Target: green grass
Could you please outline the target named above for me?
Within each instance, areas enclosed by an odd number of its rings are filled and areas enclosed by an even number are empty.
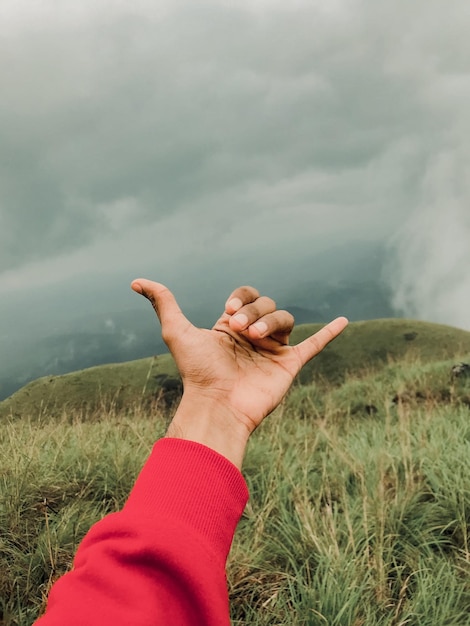
[[[422,363],[451,358],[457,360],[459,356],[470,353],[470,332],[443,325],[412,320],[396,319],[384,319],[351,323],[337,340],[328,346],[320,355],[305,366],[300,375],[300,381],[307,384],[313,381],[320,382],[326,380],[329,384],[343,382],[349,374],[356,376],[393,361],[410,360],[417,359]],[[292,338],[294,344],[311,334],[313,328],[320,325],[303,325],[296,328]]]
[[[253,442],[246,462],[252,497],[239,530],[229,564],[233,603],[234,624],[390,625],[407,624],[426,625],[469,624],[470,580],[469,526],[470,522],[470,413],[467,407],[447,405],[430,410],[401,407],[391,410],[384,420],[369,416],[359,422],[325,413],[323,419],[294,418],[293,410],[277,413],[266,426],[264,436],[270,440],[261,454],[257,440]]]
[[[30,383],[5,400],[0,403],[0,417],[19,417],[26,415],[40,417],[44,415],[59,417],[66,411],[83,415],[120,410],[134,406],[150,408],[160,399],[162,391],[161,383],[165,378],[174,379],[178,377],[176,366],[170,355],[166,354],[125,363],[98,366],[60,376],[44,377]]]
[[[470,380],[451,381],[449,373],[454,360],[421,361],[408,352],[403,359],[389,358],[387,363],[354,376],[345,374],[343,383],[329,386],[319,382],[294,388],[281,406],[252,436],[243,469],[252,495],[238,528],[228,566],[233,625],[434,626],[470,624]],[[60,415],[35,414],[5,418],[0,434],[0,623],[4,626],[28,626],[43,608],[51,583],[68,569],[77,546],[91,524],[123,504],[154,440],[164,433],[169,417],[165,409],[113,407],[107,410],[64,412]],[[469,361],[470,351],[460,357]]]
[[[131,414],[113,413],[89,415],[84,421],[82,413],[72,416],[65,414],[59,419],[28,417],[6,423],[0,431],[0,622],[1,626],[30,624],[43,605],[52,582],[69,569],[72,557],[81,539],[92,524],[106,514],[122,507],[139,471],[150,451],[152,442],[164,434],[168,419],[158,414],[150,418],[149,414],[135,411]]]

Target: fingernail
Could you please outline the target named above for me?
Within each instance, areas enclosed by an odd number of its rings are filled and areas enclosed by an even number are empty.
[[[142,295],[143,295],[143,291],[141,286],[138,282],[134,282],[131,284],[131,288],[136,292]]]
[[[227,307],[229,307],[233,310],[235,311],[239,310],[242,306],[243,305],[242,301],[238,298],[233,298],[227,303]]]
[[[248,317],[244,314],[241,313],[236,315],[232,318],[243,328],[247,328],[246,327],[248,324]]]
[[[261,321],[260,321],[253,324],[252,327],[256,328],[260,336],[262,336],[267,332],[268,328],[266,323]]]

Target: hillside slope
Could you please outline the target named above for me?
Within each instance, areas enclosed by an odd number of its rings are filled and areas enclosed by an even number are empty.
[[[157,399],[162,398],[169,404],[175,400],[181,391],[177,369],[170,355],[167,354],[125,363],[99,366],[60,376],[41,378],[25,386],[0,404],[0,417],[30,415],[59,415],[71,409],[91,413],[102,410],[119,409],[124,406],[149,405]],[[304,385],[312,382],[340,384],[349,375],[356,375],[379,368],[387,363],[408,359],[430,362],[451,359],[457,362],[470,353],[470,332],[442,325],[404,319],[385,319],[351,323],[341,336],[326,348],[324,352],[305,366],[299,376],[299,383]],[[320,328],[322,324],[305,324],[294,328],[291,344],[296,344]]]

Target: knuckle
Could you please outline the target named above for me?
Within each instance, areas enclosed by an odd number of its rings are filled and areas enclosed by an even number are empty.
[[[289,311],[285,310],[277,310],[276,313],[281,321],[282,321],[283,325],[287,327],[293,326],[295,322],[295,318],[294,317]]]
[[[258,301],[260,305],[267,309],[271,309],[273,312],[276,308],[276,302],[271,298],[266,296],[262,296],[258,298]]]
[[[288,311],[285,311],[285,314],[286,324],[293,327],[295,324],[295,318],[293,314]]]
[[[259,297],[259,291],[255,288],[251,286],[240,286],[234,293],[236,296],[241,298],[244,303],[252,302]]]
[[[265,297],[260,297],[253,302],[245,306],[244,311],[246,310],[250,318],[260,318],[275,312],[275,305],[274,301],[269,298]]]

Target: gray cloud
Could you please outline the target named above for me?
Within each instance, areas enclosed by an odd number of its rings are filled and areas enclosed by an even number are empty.
[[[1,209],[3,220],[0,266],[4,269],[81,247],[144,220],[152,222],[177,211],[195,211],[200,204],[219,204],[219,210],[232,225],[238,216],[264,212],[263,187],[282,184],[296,193],[296,180],[303,177],[303,197],[293,201],[335,204],[352,213],[358,205],[363,216],[386,212],[388,204],[379,195],[382,186],[401,182],[403,164],[387,161],[387,154],[420,152],[409,135],[410,127],[416,133],[430,122],[417,94],[413,77],[387,70],[395,38],[377,18],[375,36],[369,34],[371,7],[365,3],[359,19],[339,3],[337,12],[322,13],[318,6],[299,3],[296,10],[287,11],[275,3],[253,11],[220,3],[178,4],[160,14],[148,3],[139,3],[135,9],[119,3],[111,13],[88,4],[71,19],[64,11],[51,11],[52,4],[28,18],[30,4],[24,1],[9,19],[17,22],[5,42],[0,69],[5,92],[2,151],[6,156],[1,174]],[[292,198],[284,197],[286,209],[292,209]],[[231,203],[224,202],[232,189]]]
[[[468,208],[468,185],[456,191],[450,184],[431,185],[437,165],[434,155],[448,154],[457,178],[465,178],[469,85],[467,74],[469,16],[461,4],[443,4],[437,0],[398,1],[389,5],[369,0],[282,3],[273,0],[262,2],[132,2],[63,2],[20,0],[0,5],[0,20],[4,27],[0,58],[2,89],[0,137],[0,293],[8,294],[26,284],[51,285],[72,278],[85,285],[102,277],[119,276],[122,283],[145,271],[156,272],[157,278],[189,286],[216,273],[235,279],[247,275],[255,281],[282,275],[287,282],[297,279],[292,268],[333,246],[347,268],[349,247],[359,241],[383,241],[401,231],[392,248],[391,274],[396,307],[407,314],[447,320],[453,307],[435,303],[454,300],[430,296],[449,284],[432,265],[440,239],[417,225],[426,223],[436,235],[444,212],[460,225],[459,233],[466,233],[464,206]],[[417,289],[418,274],[426,273],[426,288]],[[328,277],[328,267],[311,269]],[[456,234],[447,237],[449,250]]]

